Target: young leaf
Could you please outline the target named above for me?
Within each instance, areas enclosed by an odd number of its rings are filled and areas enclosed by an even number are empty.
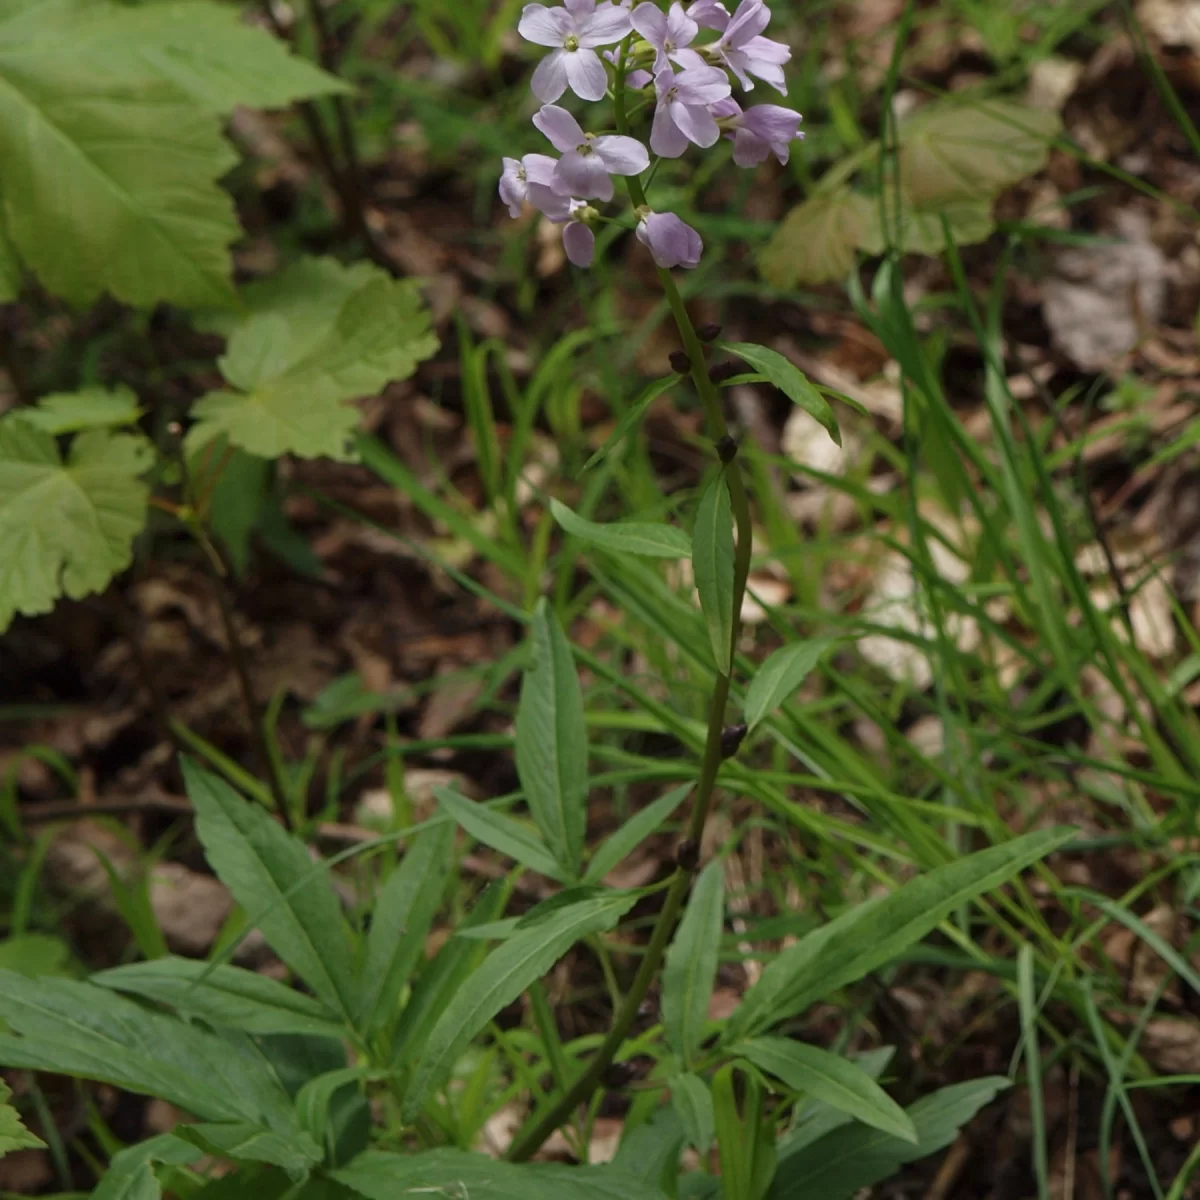
[[[91,976],[91,983],[174,1007],[182,1015],[201,1018],[210,1024],[254,1034],[294,1033],[338,1039],[346,1037],[346,1030],[323,1003],[263,974],[224,964],[215,965],[198,960],[168,957],[104,970]]]
[[[454,839],[453,826],[448,822],[423,831],[409,845],[400,864],[392,872],[377,899],[369,929],[360,992],[359,1024],[368,1032],[382,1028],[396,1013],[401,992],[424,952],[425,939],[442,900]]]
[[[553,612],[543,599],[537,603],[530,625],[532,660],[525,672],[516,723],[516,768],[531,812],[546,843],[568,879],[577,877],[586,827],[588,749],[582,697],[570,645]]]
[[[952,200],[989,200],[1005,187],[1039,171],[1049,156],[1050,144],[1062,126],[1057,113],[1048,109],[1035,109],[1012,100],[999,99],[967,105],[959,102],[931,105],[916,112],[898,127],[900,181],[904,192],[915,207],[934,209]]]
[[[12,1090],[0,1079],[0,1157],[17,1150],[45,1148],[45,1143],[25,1127],[17,1110],[8,1102],[12,1096]]]
[[[638,424],[651,404],[661,395],[679,382],[681,376],[673,374],[654,381],[647,385],[614,426],[613,430],[600,448],[585,462],[581,473],[591,469],[606,457],[619,442]]]
[[[814,284],[843,279],[854,265],[856,248],[860,242],[865,224],[869,218],[870,200],[844,186],[815,195],[788,213],[759,256],[758,268],[764,279],[775,288],[791,288],[801,284]]]
[[[844,1125],[796,1151],[790,1151],[786,1142],[781,1146],[779,1162],[767,1200],[852,1200],[862,1189],[896,1174],[904,1164],[929,1156],[951,1144],[959,1132],[980,1109],[1011,1084],[1007,1079],[993,1076],[947,1087],[915,1103],[906,1110],[918,1136],[915,1144],[857,1124]]]
[[[693,783],[686,783],[671,790],[632,816],[597,849],[590,862],[583,879],[583,883],[598,883],[643,841],[658,829],[675,811],[693,788]]]
[[[662,1007],[663,1023],[668,1045],[688,1065],[694,1060],[700,1048],[717,969],[724,914],[724,862],[715,858],[701,872],[694,885],[683,917],[665,959],[663,976]]]
[[[945,232],[942,222],[943,216],[949,225],[953,244],[961,246],[974,244],[987,240],[995,226],[992,214],[992,198],[968,199],[950,200],[930,208],[918,208],[906,202],[890,226],[897,248],[906,253],[939,254],[945,249]],[[888,247],[879,206],[873,205],[870,220],[865,223],[860,245],[869,254],[883,254]]]
[[[736,1052],[765,1072],[776,1077],[792,1090],[804,1093],[893,1136],[916,1144],[917,1137],[912,1121],[898,1104],[864,1071],[849,1060],[814,1046],[784,1038],[764,1037],[739,1045]]]
[[[96,428],[110,428],[131,424],[138,419],[142,411],[132,390],[122,385],[115,388],[93,387],[70,393],[56,393],[42,396],[34,406],[12,410],[13,417],[55,436]]]
[[[821,393],[795,365],[778,352],[756,344],[720,342],[720,346],[757,369],[798,406],[816,419],[837,445],[841,445],[840,431],[832,409]]]
[[[697,512],[693,538],[692,564],[701,606],[709,631],[711,647],[718,671],[727,675],[731,669],[734,569],[734,546],[731,503],[723,471],[714,478],[702,497]]]
[[[0,633],[8,626],[16,612],[33,615],[49,611],[60,594],[76,599],[104,589],[115,574],[130,565],[133,540],[145,523],[148,489],[138,478],[152,464],[152,449],[143,437],[90,429],[74,438],[65,464],[52,435],[10,415],[0,421]]]
[[[404,1103],[405,1120],[416,1119],[429,1092],[442,1083],[467,1045],[501,1009],[516,1000],[531,983],[543,977],[573,945],[587,935],[611,929],[638,899],[638,893],[612,892],[559,910],[525,930],[519,930],[491,952],[480,967],[452,997],[422,1049]]]
[[[558,881],[564,881],[563,872],[540,839],[519,821],[470,800],[449,788],[435,788],[435,794],[439,803],[471,837],[512,858],[523,866]]]
[[[946,864],[908,882],[889,895],[868,900],[814,930],[768,964],[728,1023],[723,1040],[727,1044],[750,1036],[809,1007],[814,1002],[882,966],[932,931],[947,915],[976,896],[1001,885],[1072,837],[1072,829],[1056,829],[1031,833]]]
[[[592,1167],[547,1163],[513,1164],[454,1149],[439,1149],[408,1155],[368,1150],[344,1168],[333,1173],[335,1179],[370,1200],[395,1200],[410,1196],[459,1197],[480,1200],[663,1200],[657,1188],[618,1168],[610,1166]]]
[[[759,668],[747,689],[744,707],[744,721],[751,732],[760,721],[792,695],[800,686],[836,639],[824,638],[784,646],[772,653]]]
[[[226,1123],[199,1122],[178,1124],[175,1135],[218,1158],[271,1164],[282,1168],[294,1177],[302,1177],[322,1159],[321,1149],[308,1133],[301,1131],[294,1131],[285,1136],[249,1123]]]
[[[300,1129],[289,1099],[257,1047],[247,1037],[232,1032],[222,1036],[145,1007],[105,989],[71,980],[44,978],[33,980],[0,970],[0,1016],[11,1032],[0,1036],[0,1064],[72,1075],[113,1084],[133,1092],[160,1097],[195,1115],[212,1120],[247,1121],[287,1134]]]
[[[724,1195],[752,1200],[763,1200],[774,1173],[776,1160],[774,1124],[772,1116],[764,1111],[764,1094],[760,1079],[737,1064],[728,1064],[716,1072],[712,1085],[713,1108]],[[734,1079],[736,1072],[744,1076],[740,1102]]]
[[[196,830],[213,869],[283,961],[307,982],[317,996],[349,1026],[356,1010],[356,991],[351,950],[351,934],[326,875],[315,866],[303,843],[287,834],[265,810],[242,799],[225,783],[185,758],[183,767],[186,789],[196,811]]]
[[[715,1135],[715,1119],[712,1095],[706,1082],[695,1074],[686,1073],[673,1078],[670,1084],[673,1108],[680,1120],[688,1142],[699,1154],[704,1155],[711,1149]]]
[[[684,531],[670,525],[646,522],[624,522],[609,524],[600,524],[582,518],[556,499],[551,498],[550,507],[555,520],[566,532],[583,540],[614,552],[654,558],[684,558],[690,554],[690,541]]]
[[[293,296],[273,307],[261,306],[234,329],[219,365],[231,389],[206,394],[191,410],[198,422],[187,438],[190,452],[223,433],[230,443],[260,457],[273,458],[289,453],[305,457],[346,458],[360,415],[349,400],[377,393],[388,382],[406,377],[438,348],[437,338],[429,331],[429,315],[413,282],[392,279],[377,270],[332,310],[327,293],[313,297],[308,305],[299,304]],[[351,278],[360,279],[365,273],[351,269]]]

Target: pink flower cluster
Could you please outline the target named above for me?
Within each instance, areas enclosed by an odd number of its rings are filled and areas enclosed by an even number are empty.
[[[522,37],[549,50],[533,74],[532,91],[543,104],[533,121],[561,157],[532,153],[519,160],[505,157],[498,192],[513,216],[519,216],[527,202],[563,229],[564,246],[570,262],[587,267],[595,256],[592,225],[601,215],[587,200],[610,201],[615,191],[611,176],[639,176],[650,167],[650,152],[661,158],[679,158],[689,146],[712,147],[723,135],[733,142],[733,160],[741,167],[758,166],[770,153],[786,164],[791,142],[799,137],[800,113],[770,103],[743,109],[732,97],[731,77],[748,93],[757,78],[787,95],[783,67],[792,53],[784,44],[762,36],[771,16],[765,0],[741,0],[732,16],[720,0],[693,0],[687,9],[677,0],[666,11],[649,0],[632,7],[632,0],[564,0],[561,8],[527,3],[518,26]],[[568,89],[584,100],[600,101],[617,85],[646,96],[654,105],[648,148],[634,136],[587,133],[567,110],[555,104]],[[700,236],[677,216],[638,205],[636,234],[660,267],[696,267],[703,249]],[[701,29],[715,33],[717,37],[697,42]],[[619,49],[597,52],[620,42]]]

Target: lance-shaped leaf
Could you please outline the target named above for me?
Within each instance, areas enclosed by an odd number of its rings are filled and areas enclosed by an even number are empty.
[[[772,711],[792,695],[834,642],[834,639],[824,638],[785,646],[771,654],[759,668],[747,689],[744,711],[746,726],[751,730]]]
[[[693,536],[692,565],[701,607],[709,631],[710,643],[717,669],[723,674],[729,674],[732,649],[734,567],[734,545],[731,503],[723,470],[713,480],[702,496],[697,512]]]
[[[131,562],[133,539],[144,525],[148,491],[138,476],[150,466],[153,456],[149,443],[142,437],[92,429],[74,438],[65,463],[53,436],[11,415],[0,421],[0,633],[5,629],[16,612],[31,615],[49,611],[60,594],[75,599],[103,590],[114,576]]]
[[[536,833],[515,819],[476,803],[449,788],[435,788],[435,795],[439,803],[471,837],[512,858],[524,867],[563,882],[561,869]]]
[[[664,1028],[669,1047],[690,1065],[700,1048],[717,971],[724,912],[724,863],[719,859],[713,859],[695,881],[683,918],[665,958],[662,1003]]]
[[[577,878],[586,828],[588,750],[582,695],[569,642],[553,612],[543,599],[534,610],[529,635],[532,658],[524,675],[516,724],[516,764],[523,791],[533,817],[546,843],[568,878]]]
[[[841,445],[841,434],[831,407],[818,390],[798,368],[779,352],[753,343],[721,343],[721,347],[753,366],[797,405],[816,419],[836,444]]]
[[[550,501],[551,512],[558,524],[567,532],[585,541],[610,551],[644,557],[677,559],[688,557],[691,547],[690,540],[684,531],[664,523],[637,522],[597,523],[581,517],[553,497]]]

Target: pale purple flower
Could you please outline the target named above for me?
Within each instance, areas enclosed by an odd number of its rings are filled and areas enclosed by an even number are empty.
[[[530,184],[549,185],[558,162],[553,157],[541,154],[527,154],[520,160],[504,157],[503,162],[503,171],[499,184],[499,193],[502,200],[507,206],[510,214],[513,218],[520,217]]]
[[[706,62],[697,51],[687,49],[698,33],[698,24],[685,14],[681,3],[677,0],[672,4],[668,15],[664,14],[656,4],[646,0],[632,11],[632,26],[655,49],[656,55],[652,70],[656,73],[669,68],[672,61],[681,68],[704,66]]]
[[[658,99],[652,125],[650,144],[655,153],[664,157],[676,158],[682,155],[690,142],[703,147],[712,146],[721,134],[708,106],[730,95],[729,81],[723,72],[713,67],[691,67],[675,75],[669,67],[656,75],[655,82]]]
[[[651,72],[642,69],[638,69],[628,73],[626,77],[626,84],[628,88],[638,91],[654,81]]]
[[[762,0],[742,0],[736,11],[729,20],[721,38],[713,47],[714,52],[736,77],[746,91],[752,90],[754,85],[749,76],[753,74],[786,95],[786,80],[781,66],[791,58],[791,50],[782,43],[760,36],[770,20],[770,12]]]
[[[544,105],[533,118],[533,123],[563,155],[556,166],[550,185],[559,195],[610,200],[613,195],[612,174],[626,176],[637,175],[649,166],[649,155],[645,147],[634,138],[621,135],[594,136],[586,133],[568,111],[556,105]]]
[[[757,167],[772,153],[782,165],[788,162],[791,142],[806,136],[798,130],[802,117],[798,112],[775,105],[759,105],[744,111],[731,97],[713,104],[711,111],[728,137],[734,141],[733,160],[740,167]]]
[[[571,0],[566,8],[549,8],[537,3],[525,5],[518,27],[522,36],[535,44],[553,48],[534,71],[531,83],[534,94],[546,104],[557,100],[568,87],[583,99],[594,101],[602,99],[607,91],[607,74],[595,48],[618,42],[631,31],[629,11],[607,2],[596,4],[594,0]]]
[[[559,195],[546,185],[533,183],[529,186],[528,193],[530,202],[543,213],[551,223],[563,226],[563,245],[568,258],[575,266],[590,267],[594,254],[595,238],[588,221],[597,214],[584,201]]]
[[[673,213],[657,213],[644,208],[639,210],[639,220],[636,230],[636,237],[648,247],[657,265],[664,268],[678,267],[693,268],[698,265],[703,249],[703,243],[698,233]]]
[[[687,15],[700,26],[724,32],[729,22],[730,17],[725,5],[718,0],[695,0],[687,11]]]

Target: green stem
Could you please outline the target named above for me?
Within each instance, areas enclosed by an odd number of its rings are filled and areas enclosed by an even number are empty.
[[[615,1014],[612,1027],[591,1062],[569,1090],[515,1139],[507,1155],[511,1162],[527,1161],[579,1106],[587,1102],[599,1086],[632,1027],[658,970],[684,906],[697,865],[694,853],[673,872],[664,901],[633,982]],[[729,437],[718,392],[708,373],[704,350],[671,273],[659,267],[658,274],[690,364],[692,380],[703,405],[710,437],[718,447]],[[715,791],[722,756],[721,741],[731,684],[730,674],[718,674],[712,693],[704,752],[697,788],[689,820],[687,838],[694,848],[699,846]],[[730,663],[735,662],[741,627],[740,615],[749,571],[752,542],[751,516],[744,482],[735,460],[726,471],[737,531]],[[623,69],[619,66],[614,91],[616,126],[623,135],[628,132]],[[635,207],[647,204],[644,189],[636,177],[627,178],[628,193]],[[620,49],[620,62],[624,62],[625,44]]]

